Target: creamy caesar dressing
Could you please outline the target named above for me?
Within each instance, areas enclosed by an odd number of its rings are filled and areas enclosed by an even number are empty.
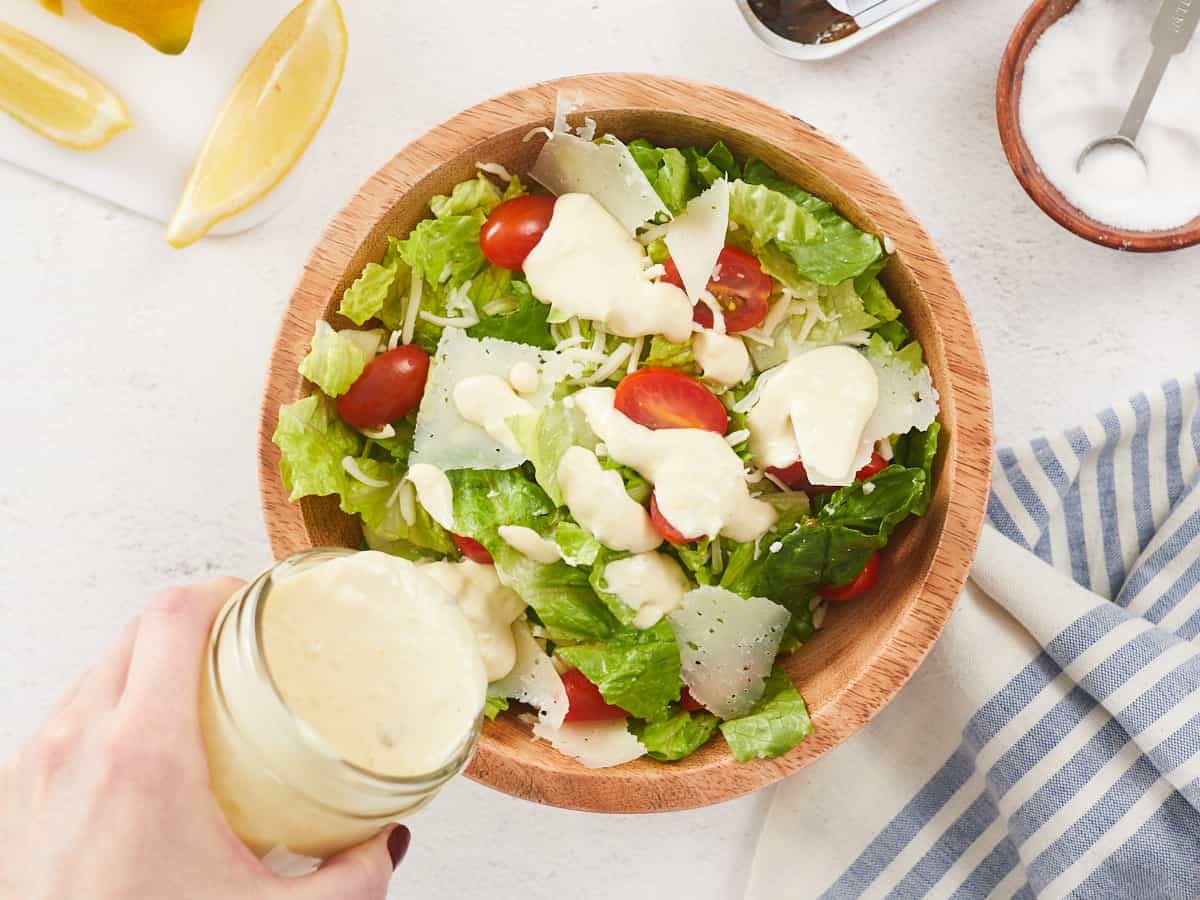
[[[498,534],[509,546],[533,561],[544,564],[551,564],[562,559],[561,549],[554,541],[544,538],[531,528],[523,526],[504,525],[498,528]]]
[[[859,351],[843,346],[827,346],[805,353],[760,376],[761,392],[747,416],[751,452],[760,467],[784,467],[802,459],[810,483],[824,485],[851,485],[857,472],[869,459],[872,442],[864,440],[864,430],[875,412],[879,399],[879,380],[874,367]]]
[[[466,737],[482,709],[488,679],[470,625],[451,597],[417,565],[385,554],[369,551],[330,561],[282,581],[274,587],[262,610],[261,639],[266,664],[285,704],[342,758],[368,771],[389,777],[410,776],[437,770]]]
[[[572,397],[587,417],[589,425],[604,443],[611,458],[633,468],[654,485],[657,508],[670,524],[688,538],[714,537],[720,534],[740,542],[754,541],[769,529],[777,517],[773,506],[750,497],[742,461],[720,434],[698,429],[648,429],[632,421],[613,407],[615,392],[612,388],[587,388]],[[562,481],[562,465],[558,477]]]
[[[531,394],[539,390],[541,381],[538,369],[528,361],[518,361],[512,365],[509,371],[508,378],[510,384],[514,390],[521,394]]]
[[[686,341],[692,330],[692,304],[682,290],[663,281],[649,281],[643,276],[648,262],[644,249],[601,204],[588,194],[565,194],[557,199],[550,225],[523,264],[523,272],[535,297],[553,306],[555,313],[565,318],[573,316],[602,323],[608,332],[624,337],[661,334],[677,344]]]
[[[405,477],[412,485],[416,492],[418,502],[438,524],[452,532],[455,527],[453,511],[453,490],[448,478],[442,469],[427,463],[416,463],[410,466]],[[404,503],[408,495],[401,493],[400,502]],[[404,519],[411,523],[412,517],[405,514]]]
[[[617,471],[604,469],[593,452],[582,447],[572,445],[562,456],[556,474],[566,505],[576,521],[607,548],[620,551],[641,552],[652,550],[661,544],[662,538],[652,524],[645,508],[627,495],[622,478]]]
[[[435,582],[454,600],[475,636],[479,654],[489,682],[503,678],[512,670],[516,660],[516,650],[510,625],[524,613],[525,604],[518,594],[500,582],[495,566],[479,564],[465,559],[457,562],[440,561],[422,564],[418,568],[420,572]]]
[[[453,401],[460,416],[465,420],[483,428],[490,437],[514,453],[523,454],[520,446],[507,423],[508,418],[534,413],[534,407],[526,400],[517,396],[509,382],[495,375],[477,375],[466,377],[458,381],[453,390]]]
[[[604,575],[607,590],[637,613],[633,623],[635,627],[643,629],[653,626],[665,615],[679,607],[690,587],[689,581],[676,561],[667,555],[656,552],[646,552],[610,562],[605,568]]]
[[[705,377],[725,386],[732,386],[744,381],[751,372],[749,354],[741,337],[706,331],[697,333],[693,339],[693,349],[695,357]]]

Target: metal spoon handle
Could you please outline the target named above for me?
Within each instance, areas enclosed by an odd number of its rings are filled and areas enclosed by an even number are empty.
[[[1165,0],[1152,27],[1150,38],[1154,51],[1147,65],[1134,97],[1127,111],[1118,133],[1131,141],[1136,140],[1171,58],[1186,49],[1200,23],[1200,0]]]

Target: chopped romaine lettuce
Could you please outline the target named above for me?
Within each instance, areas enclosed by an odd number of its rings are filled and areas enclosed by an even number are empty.
[[[343,423],[337,414],[333,401],[318,392],[280,408],[277,427],[272,440],[281,450],[280,472],[291,502],[310,495],[322,496],[343,493],[349,478],[341,463],[346,456],[356,456],[363,445],[362,437]]]
[[[744,717],[721,723],[719,727],[736,759],[742,762],[757,758],[775,758],[788,752],[811,734],[813,727],[805,702],[786,673],[776,666],[766,683],[764,693],[752,712]]]
[[[649,352],[642,364],[647,367],[659,367],[672,368],[691,373],[695,373],[699,370],[695,360],[694,349],[690,341],[685,344],[675,344],[660,335],[656,335],[651,338]]]
[[[485,701],[484,710],[484,715],[490,720],[494,720],[502,712],[506,711],[509,707],[509,703],[508,698],[488,696]]]
[[[400,242],[395,237],[388,237],[389,244],[382,263],[368,262],[361,274],[344,293],[338,312],[360,326],[372,318],[378,318],[392,329],[400,328],[402,302],[411,281],[411,271],[400,255]]]
[[[554,539],[560,550],[564,562],[573,567],[586,568],[594,566],[597,559],[605,550],[598,540],[585,529],[573,521],[565,520],[559,522],[555,530]]]
[[[722,176],[733,182],[741,177],[741,169],[728,147],[721,141],[717,141],[708,152],[703,154],[695,147],[686,148],[682,151],[687,162],[690,174],[699,191],[710,186]]]
[[[403,542],[422,551],[430,551],[439,555],[454,555],[456,551],[451,535],[431,517],[411,493],[406,501],[401,495],[401,490],[412,491],[411,487],[401,488],[401,473],[396,465],[383,462],[367,457],[360,457],[353,462],[360,474],[373,483],[360,480],[351,473],[341,496],[341,509],[348,514],[359,514],[366,529],[379,539],[391,542]]]
[[[432,198],[429,205],[434,216],[438,219],[444,219],[469,213],[477,209],[482,210],[485,215],[501,202],[501,193],[494,183],[481,172],[473,179],[462,182],[456,185],[449,196],[437,195]]]
[[[679,710],[668,718],[655,722],[631,721],[628,726],[645,747],[648,755],[660,761],[674,761],[686,757],[708,741],[718,725],[718,719],[707,711],[694,711]]]
[[[653,627],[643,630],[626,626],[601,642],[585,643],[558,648],[556,654],[578,669],[597,686],[607,702],[620,707],[634,716],[652,721],[668,717],[670,704],[678,702],[682,686],[680,675],[680,655],[673,630],[667,620],[662,620]]]
[[[554,342],[550,334],[547,322],[550,307],[534,298],[526,282],[513,279],[508,286],[507,294],[515,300],[515,305],[502,314],[490,314],[486,312],[487,301],[476,300],[476,305],[481,314],[481,322],[467,329],[467,334],[477,338],[492,337],[549,350],[554,349]],[[476,285],[472,282],[472,292]],[[506,271],[493,268],[493,271]]]
[[[540,412],[512,419],[508,424],[521,448],[534,467],[536,480],[557,507],[565,503],[557,478],[558,466],[567,449],[572,446],[581,446],[593,450],[599,440],[591,430],[582,411],[576,407],[557,402],[547,404]]]
[[[645,176],[669,210],[674,214],[682,212],[695,192],[691,181],[688,163],[683,153],[675,148],[658,148],[645,139],[638,139],[628,144],[628,149]]]
[[[400,242],[399,253],[404,262],[431,286],[449,285],[456,288],[476,276],[486,263],[480,247],[480,231],[486,216],[479,209],[467,214],[454,215],[439,219],[425,219],[415,226],[407,239]]]
[[[336,397],[346,392],[374,357],[383,340],[383,333],[379,331],[358,331],[350,330],[334,331],[328,323],[322,320],[317,323],[309,352],[299,366],[299,371],[306,379],[315,384],[328,396]]]
[[[731,185],[729,217],[740,229],[746,229],[755,249],[774,245],[787,254],[788,247],[801,246],[819,238],[821,227],[815,218],[786,195],[760,184],[753,184],[738,180]]]
[[[893,464],[866,480],[839,489],[827,498],[817,515],[819,521],[886,537],[923,502],[926,493],[927,475],[923,468],[907,468]]]
[[[759,160],[749,160],[742,176],[745,182],[766,187],[789,198],[819,226],[817,234],[805,241],[775,241],[776,245],[791,261],[803,277],[821,284],[831,285],[859,276],[883,256],[883,250],[878,238],[859,229],[846,219],[829,203],[788,182]]]
[[[922,516],[928,512],[933,490],[933,475],[932,470],[938,450],[941,427],[939,422],[933,422],[926,431],[912,431],[896,440],[894,447],[894,463],[911,468],[920,468],[925,474],[925,489],[921,498],[913,504],[912,514]]]

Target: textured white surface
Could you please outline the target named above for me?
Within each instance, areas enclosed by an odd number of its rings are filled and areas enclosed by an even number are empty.
[[[12,167],[0,167],[0,260],[8,325],[0,335],[5,381],[0,474],[0,755],[11,751],[73,677],[115,637],[120,627],[160,585],[221,572],[252,574],[269,560],[258,507],[254,457],[258,399],[269,348],[288,292],[320,229],[365,177],[402,144],[464,106],[525,82],[582,71],[645,70],[710,80],[744,90],[796,113],[848,145],[907,200],[945,252],[972,307],[992,368],[998,434],[1010,439],[1061,426],[1142,384],[1198,364],[1200,252],[1134,258],[1085,244],[1047,220],[1020,191],[1005,162],[995,131],[992,93],[1000,52],[1024,0],[947,0],[836,61],[804,65],[774,56],[750,34],[732,0],[638,3],[627,0],[512,0],[490,4],[407,4],[353,31],[346,80],[325,129],[312,147],[305,187],[286,211],[256,231],[174,252],[162,242],[162,227]],[[414,844],[393,889],[392,897],[443,900],[478,894],[526,900],[609,898],[618,883],[623,900],[670,896],[722,900],[739,897],[766,794],[701,811],[654,817],[602,817],[534,807],[462,781],[413,822]]]

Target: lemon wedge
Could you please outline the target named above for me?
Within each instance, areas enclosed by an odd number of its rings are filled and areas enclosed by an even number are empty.
[[[160,52],[173,55],[181,53],[189,44],[200,4],[200,0],[110,0],[80,0],[80,5],[98,18],[141,38]],[[43,5],[54,4],[61,13],[61,0],[42,0]]]
[[[69,59],[27,33],[0,22],[0,109],[51,140],[68,147],[79,149],[93,149],[106,143],[117,133],[132,126],[125,105],[113,91]]]
[[[265,196],[293,167],[320,128],[340,84],[348,41],[338,0],[305,0],[284,18],[253,58],[226,101],[198,157],[167,231],[167,242],[180,249],[196,241],[220,221],[236,214]]]
[[[42,6],[49,11],[58,15],[63,15],[63,11],[62,0],[39,0]]]

